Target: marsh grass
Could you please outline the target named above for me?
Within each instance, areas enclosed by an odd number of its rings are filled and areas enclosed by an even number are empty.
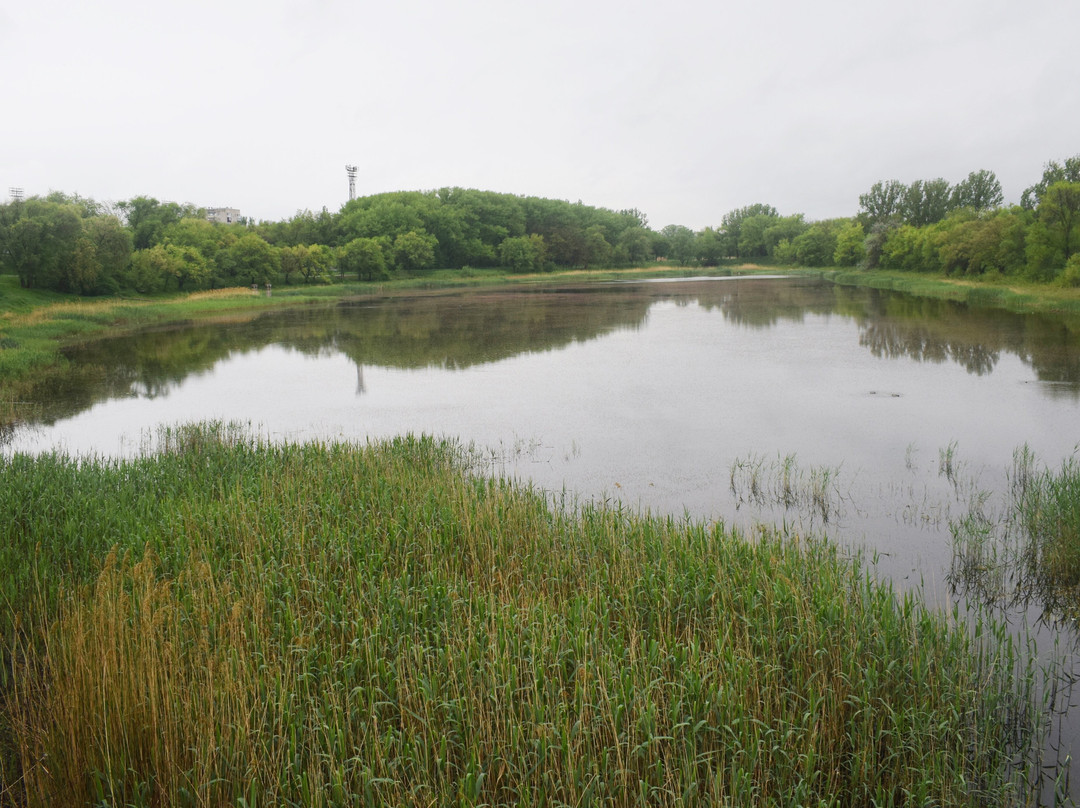
[[[1065,459],[1058,469],[1043,466],[1026,445],[1015,452],[1005,495],[999,504],[992,503],[988,493],[974,487],[966,512],[950,522],[954,545],[953,586],[989,601],[1016,603],[1040,602],[1050,617],[1074,619],[1080,615],[1080,466],[1075,455]]]
[[[1034,669],[1003,629],[981,622],[970,632],[877,580],[831,543],[765,529],[749,537],[693,521],[642,517],[614,505],[553,509],[541,492],[474,473],[488,461],[447,443],[412,436],[370,446],[314,443],[271,447],[221,424],[176,429],[161,437],[153,453],[129,460],[75,459],[59,454],[0,458],[0,588],[3,647],[0,802],[15,805],[843,805],[1000,805],[1027,801],[1031,767],[1019,765],[1038,726]]]
[[[836,521],[842,514],[845,497],[839,487],[840,468],[825,466],[801,468],[795,455],[779,456],[772,460],[761,455],[752,454],[734,459],[729,471],[729,487],[735,498],[737,508],[747,504],[757,507],[778,507],[797,510],[824,524]]]

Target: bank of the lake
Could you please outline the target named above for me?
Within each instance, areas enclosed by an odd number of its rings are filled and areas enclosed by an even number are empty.
[[[1080,320],[1080,288],[1025,281],[1015,278],[995,278],[975,279],[884,270],[831,269],[814,271],[827,280],[842,285],[861,286],[905,293],[913,296],[954,301],[979,307],[1000,308],[1015,312],[1063,315],[1073,320]]]
[[[54,455],[0,457],[0,589],[3,594],[0,741],[3,799],[13,804],[256,805],[973,805],[1026,804],[1029,769],[1010,767],[1027,742],[1039,706],[1032,702],[1033,675],[1006,631],[984,625],[974,631],[874,578],[857,558],[824,541],[768,529],[746,538],[717,524],[645,517],[613,505],[555,509],[540,492],[474,473],[473,458],[455,445],[407,436],[369,446],[319,443],[267,445],[228,428],[205,426],[164,433],[155,453],[123,461]]]

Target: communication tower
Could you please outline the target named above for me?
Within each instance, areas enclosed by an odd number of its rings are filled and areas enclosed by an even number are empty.
[[[352,201],[355,197],[355,182],[358,169],[357,165],[347,165],[345,166],[349,182],[349,200]]]
[[[9,187],[9,193],[12,201],[16,202],[20,202],[23,200],[24,194],[23,188],[19,187]]]

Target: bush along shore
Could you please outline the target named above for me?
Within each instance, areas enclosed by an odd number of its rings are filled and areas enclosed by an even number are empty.
[[[166,430],[153,450],[127,460],[16,455],[0,459],[0,581],[3,596],[0,737],[1,802],[14,805],[250,806],[429,805],[897,805],[1025,805],[1037,763],[1027,756],[1040,729],[1036,670],[1003,628],[941,614],[875,580],[862,563],[828,542],[768,529],[744,537],[720,525],[639,515],[611,505],[556,506],[542,492],[486,476],[470,452],[451,443],[410,436],[367,446],[339,444],[266,445],[229,426],[207,425]]]

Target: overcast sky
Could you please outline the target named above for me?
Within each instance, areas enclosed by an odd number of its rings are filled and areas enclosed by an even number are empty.
[[[616,209],[638,207],[656,229],[673,222],[696,228],[718,224],[726,211],[759,201],[815,219],[856,214],[859,196],[878,180],[944,178],[953,184],[979,168],[995,171],[1009,203],[1040,178],[1044,163],[1080,153],[1079,0],[740,0],[497,0],[334,0],[155,3],[142,0],[0,0],[0,199],[15,185],[29,195],[60,190],[110,202],[142,195],[203,206],[231,206],[256,219],[281,220],[303,209],[337,211],[349,196],[345,163],[358,164],[357,195],[456,186],[556,198]]]

